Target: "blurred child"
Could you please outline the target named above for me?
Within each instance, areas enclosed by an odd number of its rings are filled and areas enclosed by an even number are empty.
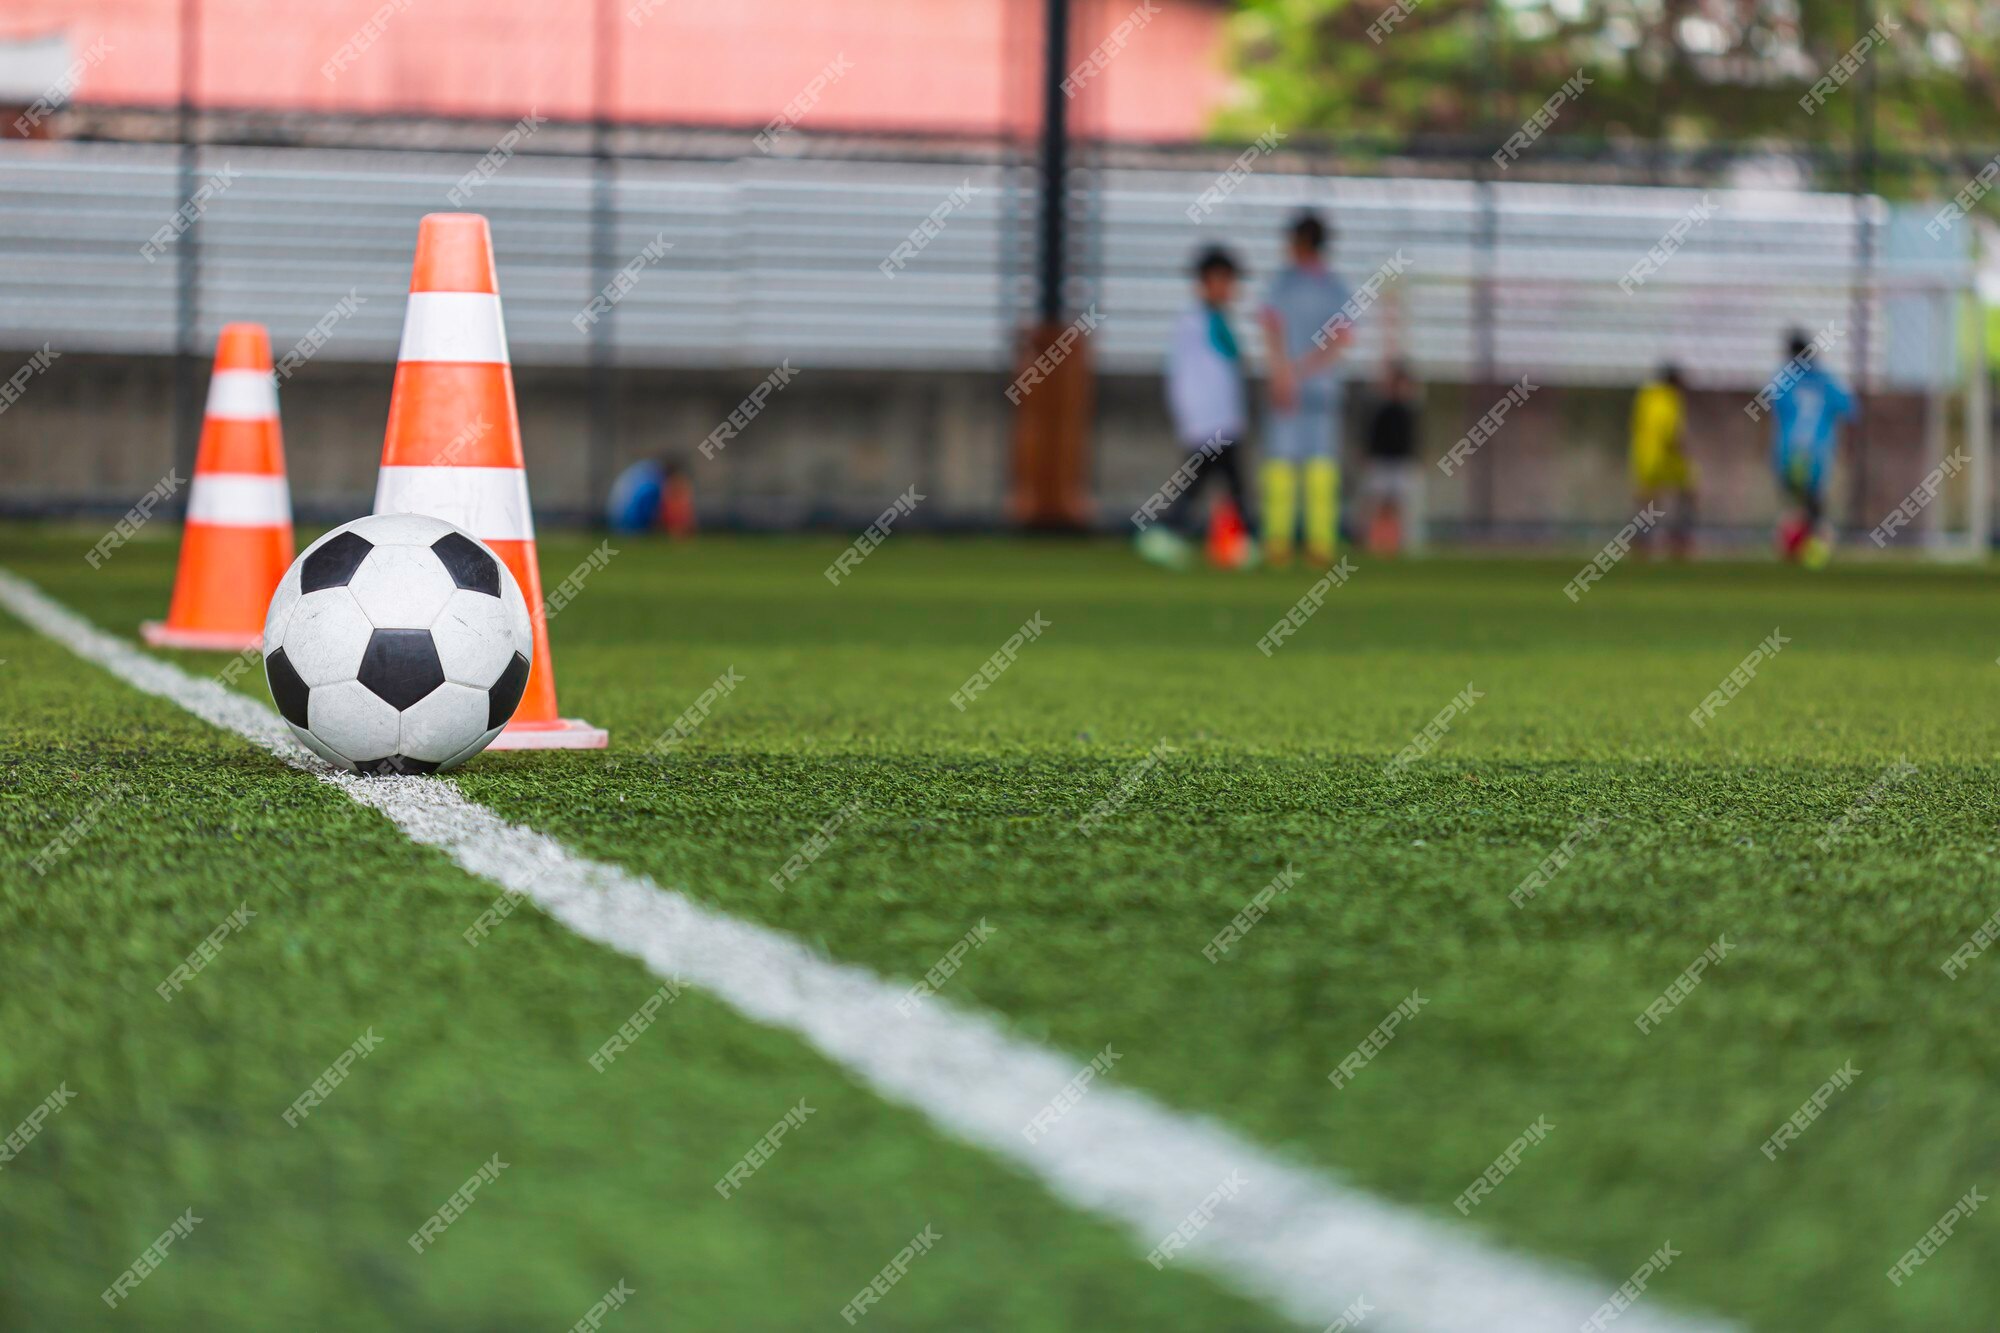
[[[691,482],[680,464],[663,456],[636,461],[616,477],[607,502],[606,519],[613,532],[640,533],[663,529],[676,538],[692,535],[695,526]]]
[[[1630,466],[1636,497],[1642,509],[1654,503],[1673,505],[1667,528],[1669,549],[1675,559],[1686,559],[1691,553],[1695,508],[1695,474],[1684,452],[1685,418],[1685,384],[1678,366],[1670,363],[1661,367],[1654,379],[1641,386],[1634,398],[1630,426]],[[1640,540],[1650,555],[1652,539],[1650,534]]]
[[[1262,313],[1270,396],[1263,489],[1266,558],[1275,565],[1289,564],[1297,525],[1297,498],[1303,481],[1307,557],[1316,566],[1333,562],[1337,535],[1339,479],[1338,437],[1343,394],[1340,361],[1353,336],[1345,311],[1352,292],[1324,263],[1330,230],[1316,212],[1306,211],[1295,217],[1287,232],[1289,264],[1273,278]]]
[[[1249,524],[1249,508],[1239,460],[1239,443],[1246,433],[1247,413],[1241,352],[1226,312],[1238,289],[1241,268],[1229,250],[1210,246],[1199,253],[1194,266],[1195,299],[1174,324],[1166,364],[1166,393],[1177,439],[1189,455],[1162,493],[1171,497],[1161,521],[1142,528],[1136,543],[1140,554],[1147,559],[1177,569],[1191,560],[1195,530],[1194,501],[1212,473],[1220,473],[1243,523]]]
[[[1418,418],[1416,385],[1408,363],[1396,359],[1387,368],[1382,394],[1371,417],[1366,440],[1367,472],[1364,481],[1364,499],[1373,502],[1367,528],[1369,549],[1376,554],[1394,555],[1402,546],[1405,517],[1416,508],[1419,475],[1415,465]]]
[[[1788,339],[1790,358],[1767,386],[1774,422],[1773,463],[1781,488],[1800,508],[1780,528],[1780,542],[1783,555],[1815,569],[1823,567],[1831,556],[1831,530],[1824,520],[1824,491],[1830,479],[1841,426],[1855,416],[1855,402],[1835,377],[1817,364],[1818,345],[1796,329]]]

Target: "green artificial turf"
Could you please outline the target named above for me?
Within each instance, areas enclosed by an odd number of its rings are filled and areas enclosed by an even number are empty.
[[[1369,562],[1268,659],[1255,643],[1313,582],[1311,571],[1165,576],[1112,545],[895,538],[835,587],[820,574],[843,543],[801,539],[626,542],[553,625],[564,711],[612,728],[609,755],[486,754],[455,779],[468,795],[579,848],[894,976],[915,977],[982,919],[995,931],[944,989],[1083,1059],[1112,1043],[1116,1078],[1505,1244],[1586,1267],[1613,1289],[1665,1242],[1681,1252],[1646,1299],[1723,1313],[1761,1330],[1989,1330],[2000,1316],[2000,1224],[1982,1209],[1898,1288],[1884,1274],[1967,1190],[2000,1185],[1998,950],[1948,979],[1939,967],[2000,905],[2000,619],[1985,571],[1842,564],[1819,576],[1766,565],[1620,566],[1574,605],[1561,592],[1577,561]],[[1262,1328],[1274,1321],[1194,1277],[1154,1274],[1127,1240],[865,1094],[803,1048],[691,994],[603,1076],[584,1059],[653,986],[642,971],[519,912],[476,954],[457,935],[493,894],[344,799],[0,621],[0,855],[21,861],[112,783],[131,789],[57,871],[0,880],[0,1121],[68,1078],[80,1097],[0,1178],[2,1324],[111,1321],[94,1294],[191,1203],[215,1209],[128,1307],[252,1328],[273,1308],[305,1312],[301,1326],[565,1327],[621,1275],[662,1302],[633,1327],[838,1328],[838,1306],[930,1215],[949,1239],[868,1316],[871,1328]],[[87,529],[0,529],[0,562],[119,633],[164,607],[172,544],[141,541],[91,572]],[[827,1101],[738,1201],[717,1200],[712,1180],[806,1091]],[[249,886],[271,903],[170,1006],[150,991]],[[492,1152],[520,1162],[424,1257],[402,1239]],[[288,1101],[371,1022],[384,1043],[300,1130],[279,1120]],[[1452,1201],[1538,1117],[1555,1127],[1463,1223]],[[1862,1073],[1774,1163],[1758,1147],[1848,1061]],[[948,698],[1037,611],[1050,627],[962,712]],[[1344,1088],[1326,1077],[1412,989],[1425,1006]],[[1202,948],[1285,866],[1298,881],[1218,964]],[[1687,716],[1774,629],[1790,640],[1704,728]],[[1729,951],[1649,1034],[1633,1020],[1721,937]],[[684,744],[650,754],[652,740],[730,668],[741,677]],[[1405,772],[1383,766],[1470,684],[1479,696]],[[827,850],[781,893],[768,882],[822,822],[851,807]],[[1508,895],[1586,819],[1601,821],[1532,902]],[[545,540],[545,573],[573,568],[592,542]]]

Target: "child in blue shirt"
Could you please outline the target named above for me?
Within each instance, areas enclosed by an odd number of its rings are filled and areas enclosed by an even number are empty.
[[[1774,424],[1772,464],[1782,490],[1799,505],[1799,514],[1782,528],[1782,550],[1787,559],[1800,559],[1810,568],[1824,567],[1831,554],[1830,541],[1822,526],[1825,487],[1830,479],[1841,427],[1856,414],[1855,402],[1839,381],[1806,354],[1817,345],[1796,331],[1789,338],[1790,359],[1773,378],[1768,389]]]

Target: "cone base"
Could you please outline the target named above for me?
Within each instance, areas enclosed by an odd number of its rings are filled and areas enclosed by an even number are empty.
[[[510,723],[486,748],[492,750],[601,749],[608,747],[608,732],[583,721],[574,719],[559,719],[552,722]]]
[[[202,651],[238,652],[261,647],[261,631],[206,630],[178,628],[162,622],[143,622],[140,628],[143,639],[149,646]]]

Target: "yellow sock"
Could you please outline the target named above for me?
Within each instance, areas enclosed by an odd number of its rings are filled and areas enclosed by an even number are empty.
[[[1267,558],[1276,561],[1289,558],[1296,526],[1297,489],[1295,467],[1291,462],[1272,460],[1265,463],[1262,470],[1263,541]]]
[[[1308,461],[1305,466],[1306,545],[1313,555],[1330,561],[1336,549],[1337,535],[1339,472],[1333,460],[1321,458]]]

